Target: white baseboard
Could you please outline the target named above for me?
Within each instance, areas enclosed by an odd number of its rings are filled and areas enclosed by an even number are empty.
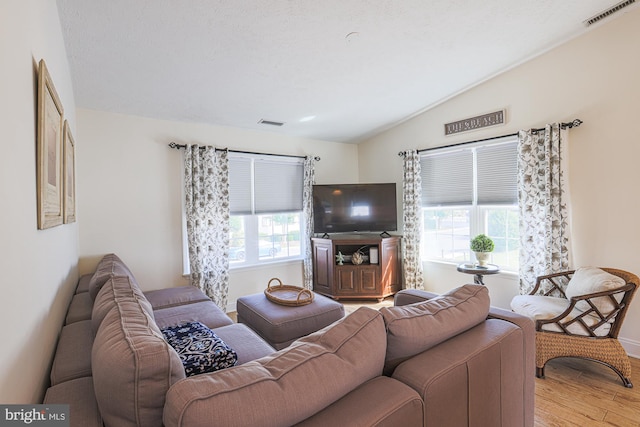
[[[237,311],[236,310],[236,300],[232,301],[228,301],[226,308],[226,312],[228,313]]]
[[[624,338],[619,338],[619,340],[621,344],[626,351],[629,356],[636,358],[640,358],[640,342]]]

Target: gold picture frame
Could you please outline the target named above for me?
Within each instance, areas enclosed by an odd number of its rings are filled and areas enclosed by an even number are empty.
[[[46,229],[63,224],[63,186],[62,175],[63,159],[62,155],[63,139],[63,108],[43,59],[39,61],[38,74],[38,110],[37,133],[37,188],[38,210],[38,229]]]
[[[64,215],[63,222],[66,224],[76,222],[75,181],[75,141],[71,132],[69,124],[67,120],[64,120],[63,155],[63,209]]]

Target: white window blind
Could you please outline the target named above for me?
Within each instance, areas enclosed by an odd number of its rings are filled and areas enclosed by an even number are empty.
[[[481,147],[477,147],[477,205],[483,205],[512,204],[517,204],[517,142],[505,143]]]
[[[303,207],[303,163],[297,162],[255,161],[255,213],[268,213],[301,211]]]
[[[474,144],[464,148],[435,150],[421,155],[422,196],[422,205],[426,207],[449,206],[486,205],[517,204],[517,140],[514,136],[500,138],[487,142]]]
[[[230,156],[229,161],[229,187],[230,213],[233,215],[246,215],[253,213],[253,198],[252,160],[248,158]]]
[[[429,153],[421,157],[422,199],[422,205],[428,207],[458,205],[471,205],[473,201],[473,152],[468,149],[438,153]]]
[[[254,157],[243,155],[229,157],[229,177],[230,209],[231,215],[245,215],[302,211],[303,177],[303,162],[299,159]]]

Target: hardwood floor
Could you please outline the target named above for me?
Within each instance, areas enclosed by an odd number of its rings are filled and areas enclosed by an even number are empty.
[[[545,369],[545,379],[536,379],[535,427],[567,427],[616,426],[625,427],[640,426],[640,359],[631,358],[633,388],[625,388],[616,374],[610,369],[598,363],[569,358],[550,360]]]

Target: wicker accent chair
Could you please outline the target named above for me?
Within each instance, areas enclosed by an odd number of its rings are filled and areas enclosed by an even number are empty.
[[[544,379],[544,369],[548,360],[561,357],[576,357],[598,362],[614,370],[627,388],[633,387],[631,380],[631,367],[629,358],[617,338],[630,303],[640,283],[638,276],[623,270],[608,268],[596,269],[603,274],[609,273],[622,279],[615,279],[623,285],[605,290],[567,297],[569,282],[577,270],[566,271],[538,277],[534,288],[529,294],[514,297],[511,304],[514,312],[531,317],[536,322],[536,376]]]

